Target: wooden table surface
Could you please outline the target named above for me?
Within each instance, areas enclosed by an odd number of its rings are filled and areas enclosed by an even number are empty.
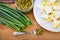
[[[10,28],[1,24],[0,25],[0,40],[60,40],[60,33],[58,33],[50,32],[42,28],[43,30],[43,31],[42,35],[37,35],[39,36],[32,34],[30,34],[18,36],[14,36],[13,33],[14,32],[16,31],[14,30],[13,30]],[[33,11],[30,12],[25,14],[25,15],[29,17],[30,20],[32,21],[33,25],[31,25],[24,29],[28,32],[30,32],[39,27],[42,27],[40,26],[39,26],[35,19],[34,18]],[[13,5],[13,4],[8,5],[14,8],[16,7],[14,6]]]

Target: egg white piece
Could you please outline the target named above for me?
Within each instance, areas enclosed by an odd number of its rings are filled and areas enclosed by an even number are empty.
[[[58,28],[58,27],[60,23],[58,20],[54,20],[53,24],[53,28]]]
[[[54,20],[53,25],[56,24],[60,24],[60,22],[58,20]]]
[[[45,6],[44,9],[47,13],[50,13],[52,10],[52,6]]]
[[[41,9],[42,8],[43,10],[44,6],[43,7],[42,3],[39,5],[37,5],[37,8]]]
[[[54,12],[55,18],[59,18],[60,16],[60,11],[56,11]]]
[[[60,5],[56,6],[53,6],[53,9],[59,11],[60,11]]]
[[[49,18],[48,17],[48,15],[42,15],[41,17],[45,19]]]
[[[54,20],[57,19],[52,16],[49,17],[53,20]]]
[[[60,24],[60,22],[58,20],[54,20],[53,24]]]
[[[50,2],[55,2],[57,0],[47,0]]]

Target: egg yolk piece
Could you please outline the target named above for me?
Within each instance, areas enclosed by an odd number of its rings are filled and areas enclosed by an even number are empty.
[[[54,28],[58,28],[59,24],[54,24],[53,26]]]

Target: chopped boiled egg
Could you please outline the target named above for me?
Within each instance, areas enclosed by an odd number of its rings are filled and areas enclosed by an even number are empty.
[[[43,2],[43,4],[41,5],[46,6],[47,4],[47,2]]]
[[[57,6],[53,6],[53,9],[59,11],[60,9],[60,5],[55,5]]]
[[[53,22],[53,27],[56,28],[59,26],[60,22],[60,3],[56,1],[60,1],[60,0],[44,0],[42,3],[42,15],[41,15],[43,19],[47,21],[48,22]]]
[[[59,3],[55,2],[49,2],[48,1],[47,6],[55,6]]]
[[[54,14],[51,14],[50,17],[53,21],[55,18]]]
[[[42,18],[47,19],[48,17],[48,15],[41,15]]]
[[[53,19],[55,18],[54,14],[55,10],[52,10],[50,14],[47,15],[50,15],[50,18]]]
[[[40,10],[43,10],[44,8],[45,7],[41,4],[36,6],[38,7],[37,8]],[[41,9],[41,8],[42,8],[43,9]]]
[[[53,23],[53,27],[56,28],[58,28],[59,24],[59,21],[57,20],[56,19]]]
[[[47,20],[47,22],[51,22],[53,20],[49,17],[45,20]]]
[[[47,0],[42,0],[45,2],[47,2]]]
[[[56,0],[47,0],[50,2],[56,2]]]
[[[44,9],[47,13],[50,13],[52,11],[52,7],[50,6],[45,6]]]
[[[53,6],[55,6],[59,4],[57,2],[53,2]]]
[[[43,14],[47,13],[46,12],[43,8],[42,13]]]
[[[54,28],[58,28],[59,24],[54,24],[53,26]]]
[[[53,2],[49,2],[48,1],[47,6],[52,6],[53,4]]]
[[[60,16],[60,11],[56,11],[54,12],[55,18],[59,18]]]
[[[55,10],[52,9],[51,13],[54,14]]]
[[[49,17],[47,16],[49,15],[42,15],[41,17],[47,21],[47,22],[51,22],[53,20]]]

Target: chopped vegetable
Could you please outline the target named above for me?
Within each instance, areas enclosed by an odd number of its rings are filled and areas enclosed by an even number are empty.
[[[26,10],[30,8],[32,4],[32,1],[30,0],[17,0],[17,2],[16,3],[19,8],[23,10]]]
[[[0,23],[6,24],[7,26],[13,29],[14,29],[19,32],[19,31],[23,31],[23,29],[27,26],[31,24],[31,22],[22,12],[11,8],[5,4],[4,3],[0,3]]]
[[[41,28],[37,28],[36,31],[37,36],[38,35],[42,34],[42,29]]]

